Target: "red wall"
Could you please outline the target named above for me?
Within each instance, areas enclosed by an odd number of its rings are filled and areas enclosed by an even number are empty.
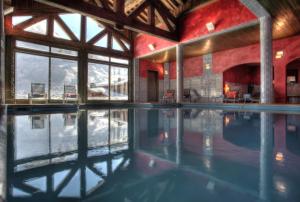
[[[209,34],[208,29],[207,31],[206,24],[211,21],[215,26],[214,32],[218,32],[228,28],[242,24],[256,19],[256,16],[251,12],[242,4],[241,4],[239,0],[220,0],[207,6],[201,8],[201,7],[190,13],[182,20],[181,25],[179,30],[180,30],[181,41],[185,41],[204,35]]]
[[[205,25],[208,22],[214,22],[216,26],[216,32],[254,20],[256,17],[245,7],[237,0],[219,0],[205,7],[199,8],[185,16],[181,22],[180,31],[180,42],[185,41],[208,34]],[[273,41],[273,48],[274,58],[273,62],[274,68],[274,84],[275,102],[286,102],[286,67],[288,63],[300,57],[300,36],[295,36],[289,38]],[[238,65],[247,64],[260,63],[260,49],[259,44],[255,44],[249,46],[213,53],[213,64],[212,71],[215,73],[222,73],[230,68]],[[142,34],[135,38],[135,47],[134,53],[136,57],[151,53],[148,47],[148,43],[154,43],[157,50],[173,46],[177,43],[171,42],[148,35]],[[202,62],[198,61],[195,60],[190,63],[186,62],[184,73],[184,77],[199,76],[202,74]],[[176,79],[176,64],[173,62],[170,69],[170,79]],[[275,55],[276,51],[284,51],[284,56],[280,59],[275,59]],[[143,77],[147,75],[142,72]]]
[[[184,60],[184,77],[187,78],[197,76],[201,76],[203,73],[203,60],[202,56],[196,56],[198,57],[194,57],[186,58]],[[170,79],[176,79],[176,61],[174,61],[170,63],[170,67],[169,74]]]
[[[256,19],[255,15],[251,13],[248,9],[239,2],[239,0],[219,0],[209,5],[204,7],[200,7],[192,12],[188,13],[182,20],[179,27],[180,33],[180,40],[181,42],[185,41],[201,36],[205,35],[209,33],[206,27],[207,22],[213,22],[215,25],[215,31],[213,32],[218,32],[228,28],[242,24]],[[135,57],[141,56],[152,52],[148,48],[148,44],[155,44],[156,50],[158,50],[175,45],[176,43],[165,40],[153,36],[142,34],[135,38],[134,47],[134,53]]]
[[[139,65],[140,69],[140,77],[145,78],[147,78],[148,70],[155,71],[159,72],[158,73],[159,79],[162,80],[164,79],[164,68],[163,64],[159,63],[153,63],[147,60],[140,60],[139,63],[140,61]]]
[[[251,84],[260,85],[260,67],[259,65],[255,66],[242,65],[238,66],[237,66],[228,70],[223,73],[223,79],[224,83],[227,82],[237,83],[244,84]]]
[[[274,80],[274,84],[275,102],[286,102],[286,66],[295,59],[300,58],[300,36],[295,36],[289,38],[278,40],[273,41],[273,52]],[[247,64],[260,63],[260,48],[259,44],[255,44],[249,46],[213,53],[213,66],[212,70],[216,73],[221,73],[227,70],[232,67],[243,64]],[[275,55],[277,51],[284,51],[284,56],[280,59],[275,59]]]

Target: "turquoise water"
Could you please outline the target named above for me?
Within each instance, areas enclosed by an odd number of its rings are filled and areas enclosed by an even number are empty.
[[[7,119],[8,125],[6,177],[3,181],[5,185],[7,202],[20,201],[52,201],[99,201],[144,202],[235,201],[300,201],[300,115],[290,114],[280,114],[197,109],[100,109],[98,110],[85,110],[53,114],[9,115]]]

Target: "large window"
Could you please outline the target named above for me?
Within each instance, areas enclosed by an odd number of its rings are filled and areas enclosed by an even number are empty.
[[[39,91],[43,91],[46,95],[43,98],[55,100],[60,100],[67,96],[77,99],[78,69],[77,55],[78,55],[77,51],[70,50],[47,46],[21,41],[16,41],[15,66],[15,99],[27,99],[34,96],[34,86],[38,85],[44,87]],[[65,92],[66,87],[67,87],[75,92]]]
[[[87,86],[88,96],[88,100],[128,100],[128,69],[129,61],[125,59],[122,59],[93,54],[89,54],[88,73],[88,82]]]
[[[56,101],[69,99],[76,100],[80,97],[78,90],[79,77],[83,79],[83,76],[79,76],[78,65],[78,51],[66,49],[17,40],[15,50],[15,100],[21,100],[32,99],[36,94],[42,99],[46,99],[52,101]],[[92,101],[128,101],[128,90],[129,60],[127,59],[106,56],[98,54],[90,54],[88,56],[88,62],[82,65],[87,65],[87,68],[84,67],[87,75],[86,92],[86,99]],[[33,92],[38,90],[38,93]]]
[[[110,82],[111,90],[111,100],[128,100],[128,69],[126,68],[121,67],[111,66],[111,78]]]
[[[91,100],[108,100],[109,98],[109,66],[104,64],[89,63],[88,66],[88,99]]]
[[[31,84],[34,83],[42,83],[46,85],[46,89],[48,89],[49,67],[49,58],[47,57],[34,55],[25,53],[21,53],[17,52],[15,58],[16,58],[15,73],[15,98],[18,99],[27,99],[31,92]]]
[[[51,58],[51,99],[63,99],[64,93],[64,87],[67,86],[72,86],[77,87],[77,80],[78,74],[77,61],[63,59],[57,58]]]

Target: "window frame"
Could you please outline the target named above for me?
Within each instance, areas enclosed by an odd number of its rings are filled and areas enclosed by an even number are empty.
[[[59,46],[55,44],[51,45],[51,44],[29,40],[16,38],[13,42],[12,55],[13,53],[12,62],[12,79],[13,79],[11,87],[13,94],[12,96],[15,103],[23,103],[28,101],[30,99],[16,99],[16,66],[16,57],[17,53],[20,53],[30,55],[46,57],[48,58],[48,78],[47,101],[50,103],[62,103],[64,99],[51,99],[51,59],[55,58],[60,59],[70,60],[76,62],[77,64],[77,85],[76,83],[77,92],[78,94],[79,86],[79,68],[80,60],[79,56],[80,54],[79,50],[74,49],[67,47],[67,48]],[[49,46],[49,50],[48,52],[31,49],[24,48],[20,47],[17,47],[17,41],[32,43],[39,45]],[[72,51],[76,51],[77,52],[77,56],[66,55],[62,54],[53,53],[51,52],[51,48],[59,48]],[[78,96],[77,101],[79,98]]]
[[[109,71],[109,78],[108,76],[109,83],[109,87],[108,85],[109,91],[109,96],[108,100],[92,100],[88,99],[88,95],[86,95],[86,101],[87,103],[104,102],[108,102],[113,103],[118,102],[130,102],[129,86],[130,80],[130,63],[131,65],[130,59],[126,58],[117,57],[113,56],[108,56],[104,54],[100,54],[103,56],[105,56],[109,58],[109,61],[104,61],[93,59],[88,58],[88,54],[92,54],[99,55],[99,53],[91,52],[90,50],[87,55],[87,68],[88,68],[90,63],[106,65],[108,65]],[[122,68],[124,68],[128,70],[128,76],[127,74],[128,82],[128,86],[127,91],[128,99],[120,100],[112,100],[111,97],[111,68],[112,66]],[[119,63],[111,62],[111,58],[114,58],[128,60],[128,65]],[[85,87],[86,92],[88,92],[88,78],[86,80],[87,81]],[[88,74],[87,73],[87,78],[88,76]]]

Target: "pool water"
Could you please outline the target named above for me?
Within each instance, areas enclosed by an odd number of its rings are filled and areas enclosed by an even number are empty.
[[[24,202],[47,201],[51,202],[62,201],[70,202],[75,201],[149,202],[230,201],[285,201],[289,202],[300,201],[300,114],[278,114],[263,112],[245,112],[202,109],[131,109],[109,109],[83,110],[49,114],[43,113],[7,115],[7,156],[2,154],[2,163],[6,162],[6,177],[1,176],[2,186],[6,187],[6,198],[8,202],[20,201]]]

